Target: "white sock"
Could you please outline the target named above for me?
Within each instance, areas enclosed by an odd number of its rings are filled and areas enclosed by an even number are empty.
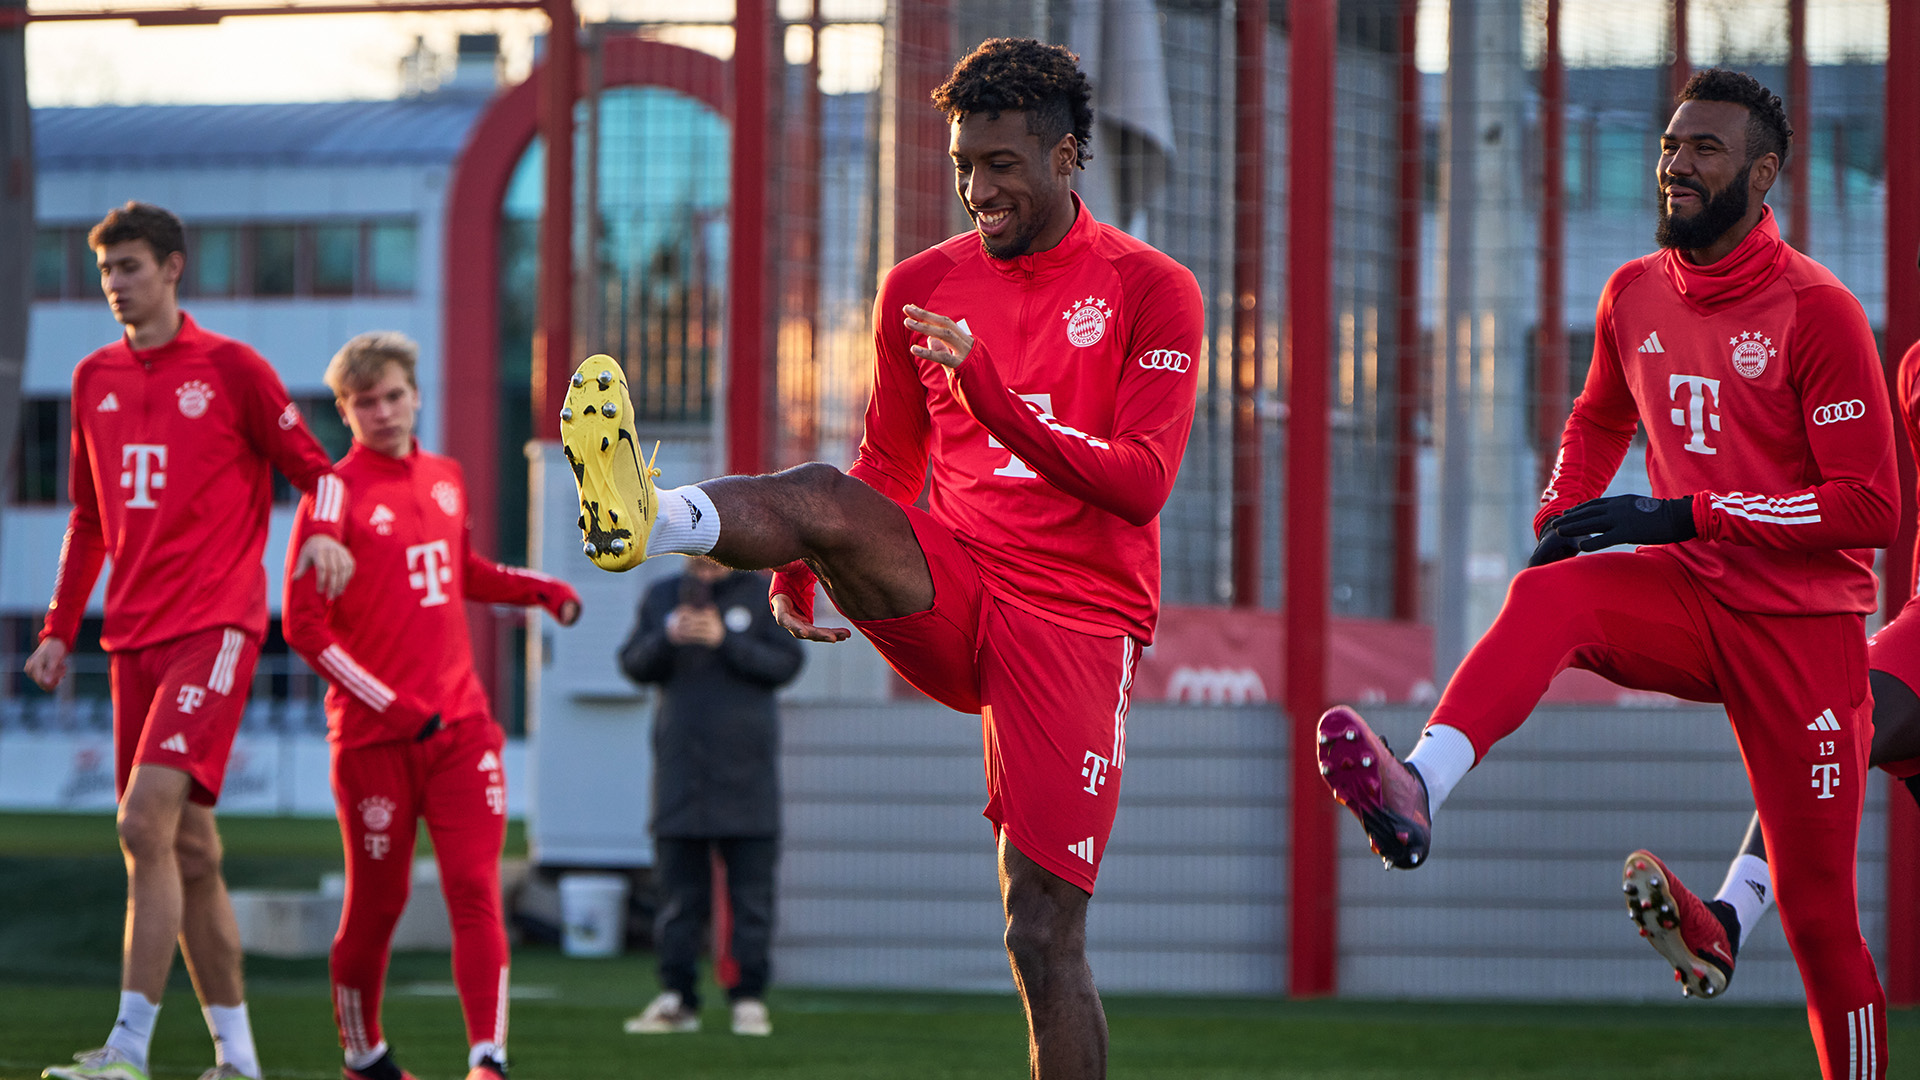
[[[389,1048],[388,1043],[383,1038],[374,1047],[362,1054],[356,1055],[350,1050],[344,1052],[344,1061],[347,1067],[356,1070],[362,1070],[376,1062],[388,1052]]]
[[[1740,938],[1739,945],[1744,947],[1747,939],[1773,902],[1773,891],[1769,866],[1766,861],[1751,854],[1743,853],[1732,861],[1725,880],[1714,898],[1730,904],[1734,909],[1739,921]]]
[[[1475,765],[1475,753],[1472,743],[1462,731],[1448,725],[1429,724],[1424,730],[1407,762],[1416,768],[1427,787],[1430,815],[1436,813],[1459,781]]]
[[[473,1044],[470,1050],[469,1061],[469,1070],[480,1066],[483,1060],[491,1059],[502,1065],[506,1065],[506,1057],[504,1048],[501,1044],[490,1041]]]
[[[717,512],[709,496],[695,484],[657,491],[660,508],[648,540],[645,556],[650,558],[665,553],[704,555],[711,551],[719,538],[720,526]]]
[[[114,1025],[105,1045],[119,1050],[143,1071],[147,1068],[150,1045],[160,1004],[150,1000],[139,992],[122,990],[119,1009]]]
[[[202,1010],[215,1046],[216,1064],[227,1063],[248,1077],[260,1078],[261,1072],[248,1015],[247,1005],[243,1002],[235,1006],[203,1006]]]

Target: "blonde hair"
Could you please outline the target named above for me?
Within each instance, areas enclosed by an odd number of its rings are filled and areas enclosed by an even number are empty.
[[[396,331],[373,331],[358,335],[350,340],[331,358],[323,379],[339,401],[344,401],[353,393],[372,385],[380,378],[388,363],[398,363],[409,385],[417,389],[415,370],[419,351],[417,344],[404,334]]]

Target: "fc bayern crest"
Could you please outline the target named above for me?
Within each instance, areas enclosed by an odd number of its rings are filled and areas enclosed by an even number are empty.
[[[1067,337],[1072,344],[1078,347],[1088,347],[1100,341],[1105,333],[1111,309],[1104,301],[1090,296],[1076,303],[1061,315],[1067,322]]]
[[[361,814],[364,826],[370,831],[379,832],[388,829],[393,821],[394,801],[382,796],[374,796],[361,801],[357,807]]]
[[[1729,339],[1729,344],[1733,346],[1731,360],[1736,371],[1742,376],[1750,379],[1759,377],[1766,369],[1770,358],[1778,353],[1772,345],[1770,338],[1757,331],[1748,331]]]
[[[196,419],[204,415],[214,394],[213,390],[200,380],[190,380],[176,390],[180,412],[189,419]]]
[[[431,490],[431,496],[446,515],[452,517],[459,514],[461,507],[459,490],[450,482],[443,480],[435,483]]]

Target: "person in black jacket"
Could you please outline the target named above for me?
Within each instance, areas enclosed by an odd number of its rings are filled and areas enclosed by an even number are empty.
[[[780,812],[777,718],[774,691],[797,675],[802,662],[801,643],[776,624],[768,608],[766,575],[732,570],[708,558],[694,557],[683,574],[654,584],[643,598],[636,627],[618,655],[621,668],[634,682],[660,686],[653,733],[653,834],[655,841],[655,877],[662,896],[655,929],[662,993],[624,1026],[629,1033],[654,1034],[699,1030],[696,964],[711,907],[712,851],[724,860],[733,924],[731,947],[739,966],[739,981],[730,991],[733,1033],[769,1035],[772,1027],[762,998],[768,981]]]

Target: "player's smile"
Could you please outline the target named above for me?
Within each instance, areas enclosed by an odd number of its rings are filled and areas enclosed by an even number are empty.
[[[1041,137],[1029,131],[1027,112],[1008,111],[996,114],[973,114],[951,123],[950,156],[954,165],[956,190],[988,254],[1003,261],[1055,246],[1065,235],[1074,219],[1070,182],[1071,165],[1062,167],[1056,159],[1062,151],[1059,144],[1043,145]]]

